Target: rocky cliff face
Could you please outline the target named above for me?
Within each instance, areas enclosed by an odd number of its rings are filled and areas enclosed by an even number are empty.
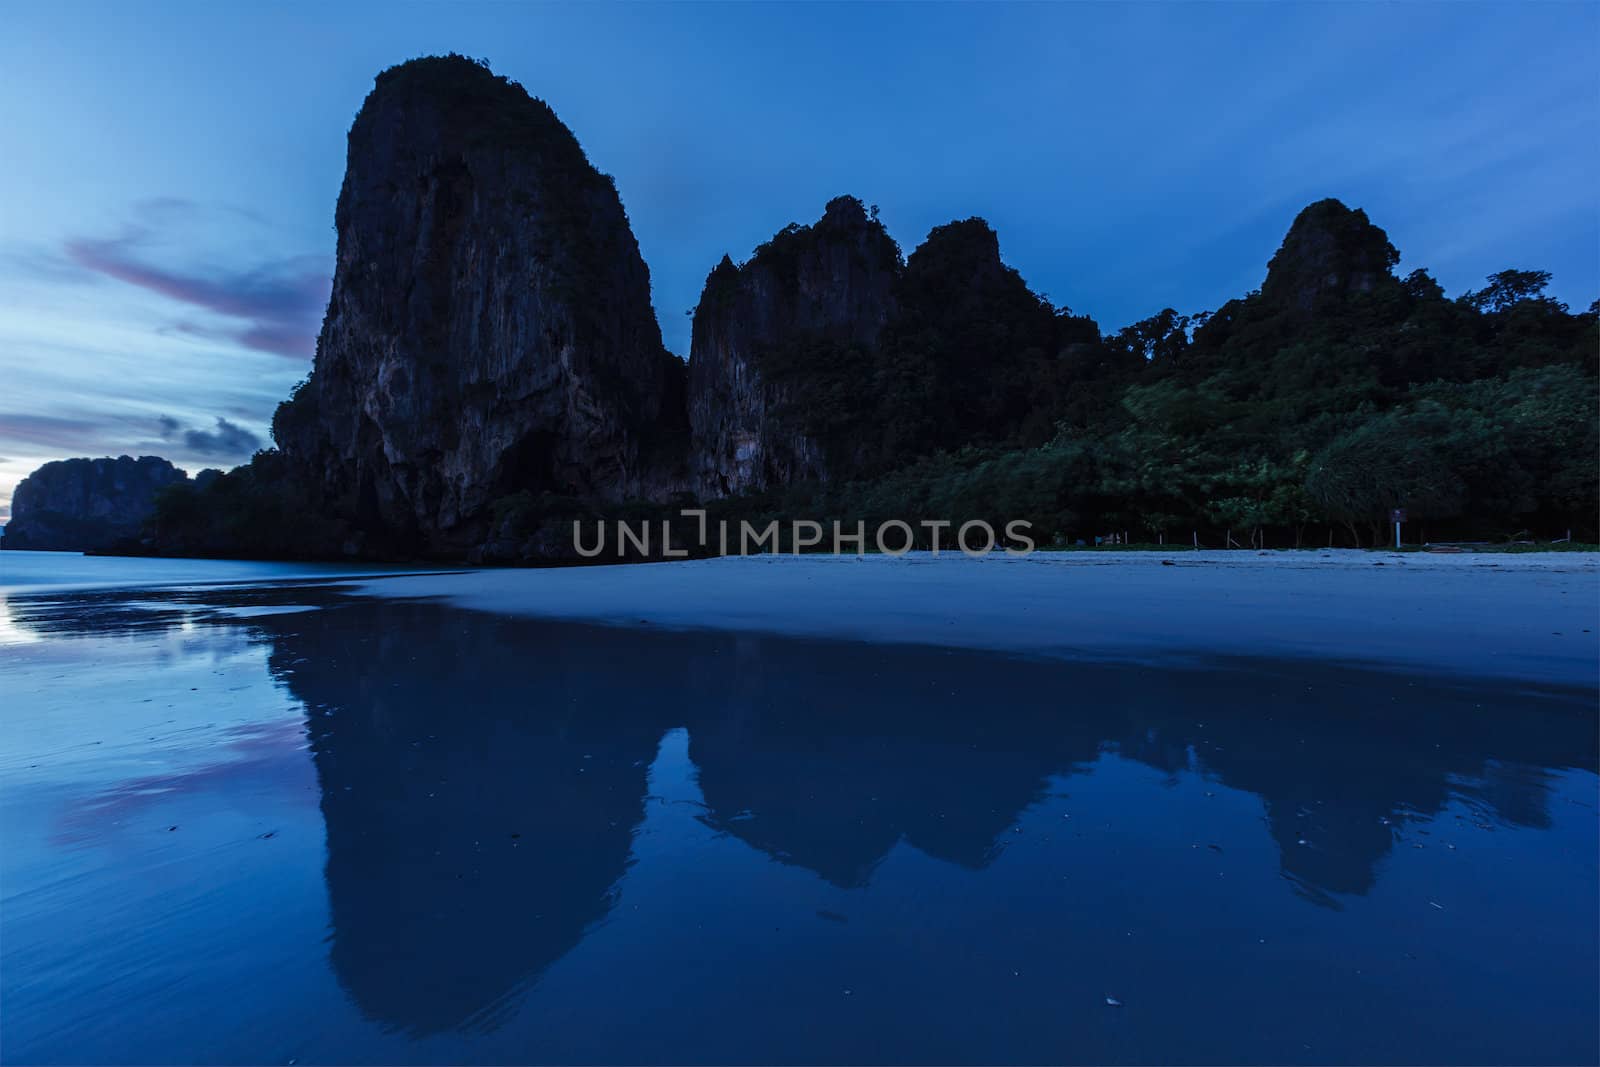
[[[147,456],[136,458],[124,455],[116,458],[74,459],[46,463],[20,482],[13,495],[11,517],[0,545],[8,549],[90,551],[107,548],[117,541],[138,535],[142,523],[152,512],[155,496],[167,486],[188,480],[186,473],[160,457]]]
[[[1060,332],[1052,306],[1030,290],[1018,272],[1002,263],[998,234],[982,219],[970,218],[935,227],[909,257],[897,293],[900,312],[884,337],[883,425],[890,436],[887,461],[900,464],[927,452],[1012,439],[1032,414],[1048,412],[1053,402]]]
[[[1329,198],[1309,205],[1297,215],[1281,246],[1269,263],[1268,273],[1261,294],[1271,302],[1309,312],[1325,299],[1370,291],[1388,276],[1400,257],[1382,229],[1372,224],[1363,210],[1349,208],[1338,200]]]
[[[494,500],[524,490],[605,499],[658,496],[683,485],[684,365],[664,350],[650,301],[650,279],[614,184],[591,165],[573,135],[545,104],[469,59],[450,57],[410,61],[381,74],[350,130],[346,173],[336,212],[337,269],[312,376],[273,421],[277,444],[329,511],[375,537],[426,552],[453,552],[483,537]]]
[[[710,274],[694,316],[689,371],[688,400],[693,488],[704,497],[721,497],[828,477],[829,456],[815,417],[821,401],[813,392],[828,377],[820,363],[854,365],[858,389],[870,375],[870,352],[894,311],[893,289],[900,267],[898,247],[855,197],[839,197],[828,204],[822,218],[810,227],[792,226],[777,235],[740,268],[725,258]]]

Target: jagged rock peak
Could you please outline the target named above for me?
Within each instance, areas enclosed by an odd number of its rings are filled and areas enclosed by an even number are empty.
[[[974,216],[966,219],[956,220],[934,227],[917,251],[921,251],[930,247],[942,247],[961,248],[975,258],[999,260],[1000,254],[998,234],[984,218]]]
[[[1323,300],[1371,290],[1389,276],[1400,257],[1382,229],[1372,224],[1362,209],[1351,209],[1338,200],[1330,198],[1313,203],[1299,213],[1270,263],[1261,294],[1270,301],[1306,311]]]
[[[938,278],[957,289],[950,295],[957,300],[972,284],[988,287],[1014,276],[1018,285],[1022,284],[1016,272],[1005,266],[1001,258],[998,235],[984,218],[973,217],[934,227],[925,240],[908,258],[906,268],[909,277]]]
[[[852,196],[841,196],[828,201],[821,219],[809,226],[790,224],[756,249],[751,258],[741,269],[746,272],[766,268],[792,275],[804,259],[810,259],[809,267],[826,266],[843,281],[850,280],[841,274],[841,268],[852,265],[875,271],[896,271],[900,265],[900,249],[879,221],[869,215],[859,199]],[[819,274],[812,281],[824,280]]]
[[[866,209],[858,198],[844,194],[831,200],[825,206],[824,214],[817,225],[827,228],[839,229],[868,228],[872,223]]]
[[[399,105],[426,109],[453,120],[443,132],[468,140],[502,137],[519,142],[550,138],[568,152],[583,153],[577,139],[544,101],[530,95],[520,84],[504,76],[494,74],[485,62],[453,54],[415,58],[385,69],[376,76],[373,87],[352,125],[352,136],[362,130],[371,131],[386,109]]]
[[[9,549],[88,551],[109,547],[117,541],[137,535],[145,519],[152,513],[156,496],[168,486],[187,481],[187,474],[165,459],[153,456],[132,457],[125,455],[114,458],[80,458],[48,462],[20,481],[13,495],[12,512],[2,544]]]
[[[450,55],[410,61],[381,73],[350,129],[346,174],[337,205],[338,254],[332,294],[311,378],[274,420],[277,443],[331,511],[374,536],[413,550],[451,552],[482,538],[493,501],[525,490],[614,499],[661,495],[680,486],[686,437],[682,362],[664,351],[650,300],[650,278],[613,182],[590,164],[577,140],[547,105],[476,61]]]
[[[828,477],[825,450],[805,423],[807,362],[847,348],[869,350],[894,311],[893,289],[901,268],[899,247],[856,197],[840,196],[828,202],[821,218],[810,226],[791,224],[758,248],[741,267],[725,256],[710,274],[695,313],[689,367],[690,466],[695,488],[705,496],[722,496]]]

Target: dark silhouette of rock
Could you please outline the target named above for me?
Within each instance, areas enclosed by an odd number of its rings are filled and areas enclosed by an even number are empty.
[[[311,376],[273,421],[276,441],[332,512],[370,535],[424,552],[455,552],[483,538],[492,501],[521,490],[612,500],[660,495],[679,485],[684,424],[683,363],[664,350],[650,300],[650,279],[613,182],[591,165],[576,139],[546,104],[474,61],[453,56],[413,60],[381,73],[349,133],[347,169],[336,212],[338,251],[333,289]]]
[[[824,444],[805,422],[814,405],[820,360],[853,360],[861,386],[870,375],[870,352],[894,308],[892,290],[900,269],[899,250],[880,223],[854,197],[842,196],[829,202],[821,219],[810,226],[789,226],[761,248],[741,267],[725,257],[709,276],[694,317],[689,370],[689,419],[692,431],[691,465],[697,492],[714,498],[827,478],[829,465]]]
[[[46,463],[19,483],[12,498],[12,513],[0,545],[9,549],[88,551],[104,549],[139,534],[142,523],[151,515],[157,493],[171,485],[187,481],[187,474],[163,458],[152,456],[135,458],[125,455],[115,458],[79,458]]]
[[[971,218],[936,227],[902,265],[896,244],[854,197],[831,201],[822,219],[810,227],[789,226],[740,266],[725,257],[709,276],[696,314],[688,374],[694,487],[702,496],[717,497],[833,480],[899,466],[937,449],[1020,440],[1038,443],[1055,431],[1050,417],[1061,395],[1062,348],[1100,337],[1090,320],[1063,319],[1001,260],[998,237],[983,219]]]
[[[1261,294],[1271,302],[1311,311],[1323,300],[1372,291],[1383,279],[1388,279],[1400,256],[1382,229],[1372,224],[1363,210],[1347,208],[1340,200],[1330,198],[1313,203],[1300,212],[1271,261]]]
[[[998,235],[983,218],[970,218],[935,227],[908,259],[897,289],[899,312],[882,339],[884,369],[877,415],[886,466],[902,466],[909,457],[976,444],[1043,442],[1055,432],[1050,414],[1060,408],[1062,351],[1082,338],[1083,320],[1058,319],[1050,303],[1031,291],[1018,272],[1002,262]]]

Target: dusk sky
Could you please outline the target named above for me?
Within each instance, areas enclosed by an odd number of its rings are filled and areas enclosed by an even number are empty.
[[[1552,270],[1554,295],[1579,310],[1600,293],[1600,4],[1156,4],[773,6],[302,5],[254,9],[238,4],[77,5],[11,2],[0,44],[0,523],[17,480],[49,458],[156,453],[189,470],[237,464],[267,442],[271,410],[308,371],[334,260],[333,210],[344,166],[345,134],[377,71],[413,56],[454,51],[481,58],[551,104],[601,170],[614,175],[653,278],[654,300],[668,347],[687,354],[690,309],[709,270],[726,251],[739,260],[789,221],[812,222],[830,197],[848,192],[873,205],[907,253],[941,222],[980,214],[999,231],[1003,255],[1036,290],[1113,330],[1170,305],[1186,313],[1211,308],[1260,284],[1267,261],[1299,207],[1328,195],[1365,209],[1402,252],[1401,272],[1426,266],[1454,296],[1503,267]]]

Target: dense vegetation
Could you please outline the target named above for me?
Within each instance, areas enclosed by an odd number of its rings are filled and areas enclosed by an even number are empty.
[[[1524,534],[1594,539],[1600,507],[1600,332],[1595,304],[1578,314],[1544,294],[1550,277],[1538,271],[1503,270],[1479,290],[1450,299],[1424,270],[1396,278],[1397,252],[1362,212],[1325,200],[1301,212],[1259,289],[1208,314],[1186,316],[1169,309],[1106,336],[1091,319],[1052,307],[1000,262],[994,234],[980,219],[940,226],[906,261],[897,281],[895,315],[874,347],[800,339],[769,354],[766,372],[794,385],[791,414],[844,462],[831,482],[713,503],[712,519],[810,518],[872,524],[890,519],[1032,521],[1040,544],[1066,543],[1114,534],[1134,540],[1271,545],[1383,543],[1391,507],[1408,510],[1411,539],[1508,539]],[[176,488],[161,501],[156,526],[168,540],[202,526],[212,533],[181,543],[251,544],[251,553],[329,552],[336,538],[305,513],[268,453],[204,490]],[[491,558],[560,554],[574,518],[666,516],[686,501],[615,508],[519,493],[496,509]]]
[[[278,450],[259,451],[251,461],[226,473],[169,487],[158,496],[143,545],[124,545],[123,550],[135,553],[152,549],[162,555],[262,559],[331,558],[354,553],[363,545],[333,520],[323,517]]]

